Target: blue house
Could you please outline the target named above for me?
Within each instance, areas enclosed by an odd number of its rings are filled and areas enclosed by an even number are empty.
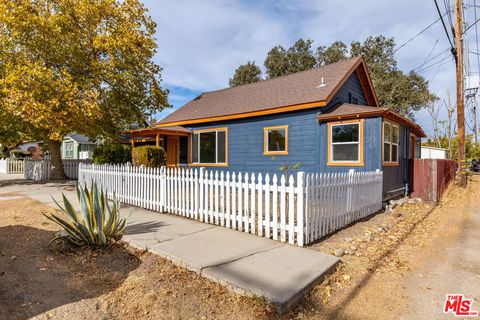
[[[167,161],[169,165],[207,166],[229,171],[281,173],[279,167],[299,163],[299,170],[318,173],[333,172],[382,170],[384,174],[384,197],[388,198],[404,193],[410,184],[413,159],[418,152],[420,138],[425,136],[423,130],[412,121],[389,110],[380,107],[363,58],[355,58],[298,73],[245,85],[203,93],[159,122],[155,128],[133,132],[133,144],[152,143],[164,147],[167,152]]]

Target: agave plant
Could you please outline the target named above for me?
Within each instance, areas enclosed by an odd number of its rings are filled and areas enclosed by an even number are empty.
[[[62,238],[75,245],[82,246],[102,247],[107,246],[121,239],[124,230],[126,225],[126,218],[120,218],[120,203],[114,196],[113,205],[111,208],[108,202],[106,193],[98,188],[96,183],[92,182],[90,190],[86,186],[82,187],[78,185],[76,187],[76,194],[82,210],[78,213],[75,211],[70,201],[62,193],[64,205],[63,207],[54,199],[53,199],[57,205],[67,216],[67,220],[61,218],[53,214],[50,216],[44,215],[49,219],[60,225],[65,231],[58,233],[49,243]]]

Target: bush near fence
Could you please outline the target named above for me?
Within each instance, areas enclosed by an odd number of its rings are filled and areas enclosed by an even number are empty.
[[[132,162],[134,166],[158,167],[166,166],[166,153],[164,149],[160,147],[150,146],[141,146],[133,148],[132,153]]]
[[[132,161],[132,149],[131,145],[126,144],[114,143],[106,143],[97,146],[93,152],[93,162],[96,164],[118,164],[127,163]]]
[[[382,205],[382,172],[313,175],[298,171],[297,176],[290,175],[288,182],[285,175],[276,175],[218,171],[201,168],[159,168],[137,167],[129,165],[87,165],[81,164],[79,170],[79,183],[88,185],[94,180],[105,189],[109,198],[116,196],[122,202],[152,210],[174,214],[284,242],[295,243],[301,246],[354,221],[380,210]]]

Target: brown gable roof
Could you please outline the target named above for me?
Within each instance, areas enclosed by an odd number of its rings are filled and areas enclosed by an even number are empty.
[[[383,108],[364,106],[344,103],[336,105],[328,111],[317,116],[318,121],[323,122],[339,120],[346,120],[350,119],[371,117],[380,116],[409,127],[416,136],[421,137],[426,137],[426,134],[420,126],[409,119],[390,110]]]
[[[283,112],[323,106],[327,105],[341,86],[355,70],[365,91],[369,105],[378,106],[378,102],[372,87],[363,58],[353,58],[347,60],[313,69],[255,83],[209,92],[202,94],[159,122],[158,126],[187,124],[223,120]],[[321,85],[322,77],[325,85]]]

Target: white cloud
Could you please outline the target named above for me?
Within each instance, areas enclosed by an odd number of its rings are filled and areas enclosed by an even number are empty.
[[[327,45],[334,41],[339,40],[349,43],[354,40],[363,41],[367,36],[382,34],[395,38],[398,45],[406,41],[439,17],[432,1],[407,0],[399,1],[371,0],[356,1],[320,0],[315,1],[307,0],[290,1],[286,0],[245,1],[235,0],[177,0],[156,2],[151,0],[145,3],[158,26],[157,36],[159,47],[156,60],[164,69],[162,76],[168,86],[187,88],[189,93],[172,91],[176,102],[181,103],[183,97],[190,97],[192,92],[209,91],[228,86],[228,81],[237,66],[249,60],[255,60],[261,67],[269,49],[278,44],[288,47],[298,38],[309,38],[315,41],[314,46]],[[397,52],[398,65],[406,72],[420,66],[439,39],[432,56],[449,47],[443,28],[439,22]],[[452,101],[455,101],[454,64],[450,63],[421,73],[427,79],[433,79],[430,84],[431,88],[439,97],[444,98],[448,89],[452,94]],[[428,129],[428,118],[421,112],[417,118]]]

